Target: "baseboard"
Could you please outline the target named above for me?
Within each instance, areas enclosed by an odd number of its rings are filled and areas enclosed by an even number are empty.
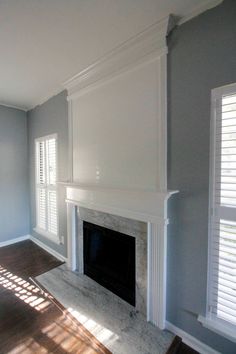
[[[197,339],[183,330],[177,327],[171,323],[167,321],[166,322],[166,329],[178,336],[182,338],[183,343],[184,343],[200,353],[201,354],[221,354],[215,350]]]
[[[38,240],[38,239],[31,235],[29,237],[30,240],[46,251],[52,255],[56,258],[63,262],[67,262],[67,258],[62,255],[56,251],[54,250],[50,247],[46,245],[42,242]]]
[[[12,239],[6,241],[0,242],[0,247],[4,247],[7,246],[23,241],[30,239],[30,235],[25,235]]]

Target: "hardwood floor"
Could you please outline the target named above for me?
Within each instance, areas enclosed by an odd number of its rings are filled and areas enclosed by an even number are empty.
[[[30,241],[26,241],[6,247],[0,248],[0,354],[8,354],[55,353],[59,354],[74,353],[88,354],[101,353],[111,353],[100,342],[67,312],[63,306],[54,299],[46,290],[41,288],[32,278],[62,264],[62,263]]]

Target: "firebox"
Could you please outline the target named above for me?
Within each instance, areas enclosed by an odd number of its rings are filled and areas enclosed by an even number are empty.
[[[83,221],[83,228],[84,250],[84,273],[88,276],[132,305],[135,306],[135,238],[116,231],[112,230],[90,223]]]

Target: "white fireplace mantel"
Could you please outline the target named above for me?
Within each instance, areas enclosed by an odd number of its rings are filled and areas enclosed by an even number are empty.
[[[114,189],[84,186],[74,183],[66,183],[66,192],[68,231],[68,267],[72,270],[76,270],[76,252],[77,232],[76,228],[77,220],[77,207],[82,207],[128,218],[146,222],[148,226],[147,240],[148,252],[148,267],[147,272],[148,276],[147,295],[147,320],[153,323],[163,330],[165,328],[166,308],[166,266],[167,244],[167,235],[166,231],[168,222],[167,213],[167,202],[170,196],[177,191],[154,192]]]
[[[161,329],[165,329],[166,295],[166,267],[167,245],[167,202],[170,196],[177,192],[167,190],[167,72],[167,51],[166,36],[174,23],[172,17],[167,17],[122,44],[74,77],[67,81],[64,85],[68,92],[69,110],[69,174],[70,182],[65,182],[66,190],[68,237],[68,267],[73,270],[76,268],[77,208],[82,207],[145,222],[148,226],[148,254],[147,319]]]

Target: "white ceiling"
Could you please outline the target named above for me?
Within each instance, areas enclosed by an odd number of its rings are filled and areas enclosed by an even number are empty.
[[[63,89],[62,83],[95,61],[106,53],[132,36],[171,13],[181,17],[191,16],[202,11],[208,6],[214,5],[220,1],[214,0],[0,0],[0,102],[7,105],[14,106],[27,110],[41,103]]]

